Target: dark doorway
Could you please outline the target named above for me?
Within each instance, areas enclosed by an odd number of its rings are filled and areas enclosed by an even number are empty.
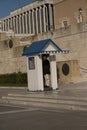
[[[43,72],[43,76],[44,86],[44,90],[51,90],[50,79],[50,65],[49,58],[49,54],[43,54],[42,56],[42,60]]]

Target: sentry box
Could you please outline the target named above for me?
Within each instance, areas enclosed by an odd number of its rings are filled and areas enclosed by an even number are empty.
[[[50,90],[54,90],[58,89],[57,76],[56,59],[55,53],[63,53],[64,51],[60,48],[50,39],[46,39],[46,40],[37,41],[32,43],[23,53],[22,55],[25,56],[27,56],[27,67],[28,83],[28,87],[29,91],[39,91]]]

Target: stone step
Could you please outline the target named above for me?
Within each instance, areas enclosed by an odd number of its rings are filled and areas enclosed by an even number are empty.
[[[69,100],[82,101],[87,101],[87,97],[79,97],[65,96],[61,96],[55,93],[53,94],[48,93],[50,94],[45,94],[41,93],[43,94],[40,94],[36,93],[38,94],[33,93],[29,94],[31,93],[27,94],[8,94],[8,97],[18,97],[27,98],[31,98],[44,99],[51,99],[60,100],[58,99],[63,100],[61,99],[65,100]],[[3,97],[2,96],[2,98],[3,98]]]
[[[68,104],[72,105],[70,104],[75,105],[82,105],[86,106],[87,105],[87,101],[81,100],[77,100],[73,99],[75,100],[71,99],[65,99],[67,100],[63,99],[60,99],[56,98],[58,99],[52,98],[54,99],[46,98],[39,98],[33,97],[35,98],[29,97],[30,98],[22,97],[13,97],[9,96],[11,97],[7,96],[9,97],[3,97],[1,98],[7,100],[20,101],[33,102],[39,102],[44,103],[48,103],[59,104],[57,103],[62,104]]]
[[[70,110],[70,109],[75,110],[82,110],[87,111],[87,98],[80,98],[80,99],[77,97],[64,97],[56,95],[51,94],[53,95],[36,94],[25,94],[27,95],[23,94],[8,94],[8,96],[3,96],[1,100],[0,99],[0,103],[19,105],[28,106],[42,107],[47,108],[58,109],[58,108]]]
[[[82,77],[81,81],[83,82],[87,81],[87,77]]]
[[[45,103],[41,102],[43,103],[39,102],[31,102],[21,101],[15,100],[17,101],[13,100],[15,101],[11,100],[0,100],[0,103],[4,104],[3,103],[12,105],[16,105],[21,106],[19,105],[25,106],[34,107],[41,108],[54,109],[59,109],[72,110],[86,111],[87,111],[87,106],[84,107],[80,105],[74,105],[70,104],[72,105],[66,104],[61,104],[57,103],[59,104],[46,103],[45,101]]]

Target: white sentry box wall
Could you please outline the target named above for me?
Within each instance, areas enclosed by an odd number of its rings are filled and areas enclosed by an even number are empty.
[[[35,69],[30,69],[29,66],[29,58],[31,57],[28,57],[27,60],[27,67],[28,81],[28,87],[29,91],[43,91],[44,89],[43,82],[43,78],[42,65],[42,60],[38,55],[36,56],[30,56],[33,57],[34,57],[35,63]]]

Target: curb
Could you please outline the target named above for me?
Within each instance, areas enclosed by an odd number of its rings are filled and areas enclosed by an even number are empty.
[[[0,89],[27,89],[27,87],[0,87]]]

